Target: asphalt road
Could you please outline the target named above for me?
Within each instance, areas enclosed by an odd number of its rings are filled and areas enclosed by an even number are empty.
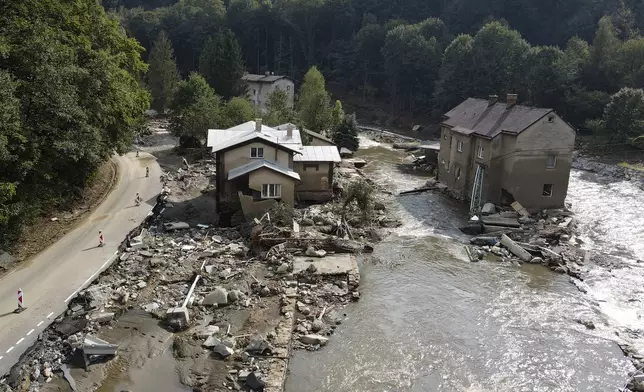
[[[161,169],[152,155],[142,152],[138,158],[133,153],[113,158],[118,166],[118,181],[112,191],[90,215],[71,232],[32,259],[21,264],[14,270],[0,280],[0,376],[7,374],[20,357],[34,342],[42,331],[58,316],[65,311],[67,302],[83,287],[96,278],[100,270],[107,267],[115,258],[118,247],[128,233],[142,222],[152,209],[162,188],[160,181]],[[25,310],[20,313],[13,313],[17,306],[17,294],[19,287],[23,290]],[[98,248],[98,231],[103,230],[106,245]],[[137,191],[144,201],[136,207],[134,201]],[[145,166],[150,167],[150,177],[145,177]]]

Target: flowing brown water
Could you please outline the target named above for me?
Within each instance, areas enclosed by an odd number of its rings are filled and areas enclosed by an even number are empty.
[[[641,302],[634,303],[612,299],[637,295],[642,286],[644,275],[632,276],[623,288],[622,273],[609,272],[601,267],[593,267],[589,295],[582,294],[562,275],[555,274],[540,266],[524,265],[520,267],[494,261],[468,262],[462,245],[468,239],[457,230],[467,216],[464,206],[432,193],[395,197],[390,206],[398,210],[405,224],[375,248],[374,255],[381,263],[362,262],[361,300],[346,309],[347,318],[322,352],[298,351],[292,359],[286,392],[331,391],[336,392],[425,391],[615,391],[622,387],[631,366],[613,340],[616,331],[628,328],[618,320],[628,309],[625,304],[641,309]],[[614,239],[601,233],[617,224],[633,225],[618,218],[603,222],[598,216],[603,216],[592,203],[607,203],[607,197],[623,200],[618,186],[609,194],[604,188],[601,201],[595,196],[603,185],[576,173],[571,180],[570,196],[587,237],[588,247],[595,236],[606,241],[601,244],[593,243],[602,252],[614,246]],[[425,179],[398,171],[399,153],[380,147],[372,147],[359,153],[371,163],[368,169],[372,176],[395,192],[419,186]],[[629,248],[628,236],[637,236],[642,232],[630,226],[614,234],[623,248]],[[598,329],[588,330],[574,319],[592,320]],[[629,203],[642,202],[642,193],[633,191]],[[618,257],[627,258],[626,254],[636,249],[623,249]],[[596,292],[604,296],[599,302]]]

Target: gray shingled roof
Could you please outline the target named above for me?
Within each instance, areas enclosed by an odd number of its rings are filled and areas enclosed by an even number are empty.
[[[531,107],[520,105],[515,105],[508,109],[506,102],[499,102],[489,107],[488,100],[472,98],[470,97],[444,115],[448,118],[442,122],[448,125],[455,131],[466,134],[474,134],[489,138],[493,138],[502,132],[518,134],[549,113],[553,111],[552,109]]]
[[[228,173],[228,180],[231,180],[241,176],[252,172],[261,168],[267,168],[281,174],[292,178],[297,180],[301,180],[299,174],[290,169],[277,164],[266,160],[262,160],[258,159],[251,162],[247,164],[231,169]]]
[[[244,80],[249,82],[268,83],[272,83],[283,78],[288,78],[287,76],[281,75],[250,74],[246,74],[241,78]]]

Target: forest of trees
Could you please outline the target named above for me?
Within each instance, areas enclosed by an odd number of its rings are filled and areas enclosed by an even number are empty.
[[[202,0],[107,0],[106,5],[118,15],[129,32],[147,49],[160,31],[165,31],[175,47],[179,72],[184,76],[200,68],[200,54],[214,33],[232,31],[239,45],[247,71],[257,73],[268,71],[291,76],[298,82],[313,64],[326,76],[329,89],[338,95],[378,104],[391,115],[438,115],[468,96],[485,97],[490,94],[518,93],[520,102],[554,108],[577,128],[599,130],[611,122],[602,117],[611,97],[623,88],[644,88],[644,40],[638,32],[644,29],[644,0],[541,0]]]
[[[100,166],[112,152],[129,150],[133,136],[142,125],[143,115],[149,106],[149,95],[140,82],[148,67],[140,58],[144,49],[136,41],[125,36],[116,19],[107,17],[102,5],[92,1],[23,0],[0,2],[0,247],[15,239],[23,222],[66,200],[78,196]]]
[[[24,222],[78,196],[113,151],[125,152],[143,125],[148,107],[171,114],[171,129],[185,145],[199,145],[208,127],[227,127],[259,115],[247,99],[240,79],[244,72],[285,74],[297,81],[297,107],[289,108],[284,93],[277,92],[270,97],[265,121],[271,125],[289,121],[316,131],[330,130],[329,136],[345,147],[355,148],[356,119],[346,115],[337,98],[378,108],[393,118],[401,116],[435,118],[468,96],[519,94],[519,102],[553,108],[576,127],[617,143],[644,144],[644,42],[644,0],[149,0],[25,0],[0,2],[0,242],[1,247],[14,240]]]

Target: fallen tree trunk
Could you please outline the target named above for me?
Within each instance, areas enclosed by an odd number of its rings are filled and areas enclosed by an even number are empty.
[[[427,191],[434,189],[430,187],[422,187],[424,188],[419,188],[400,192],[399,195],[403,195],[415,193],[419,193]]]

